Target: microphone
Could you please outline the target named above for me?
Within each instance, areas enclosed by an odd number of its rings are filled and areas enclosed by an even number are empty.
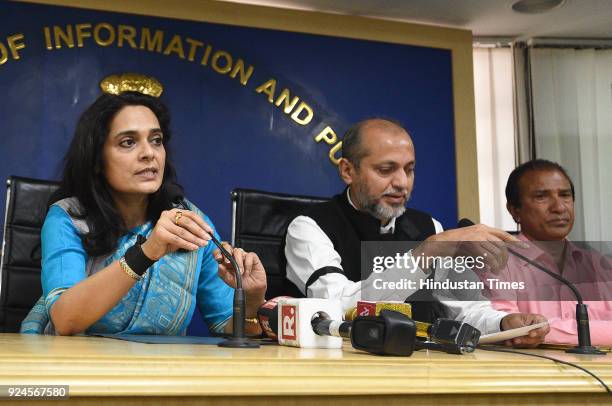
[[[432,324],[418,321],[415,320],[416,336],[430,342],[455,345],[467,347],[475,347],[480,337],[481,332],[477,329],[467,323],[455,320],[443,318],[438,318]],[[374,302],[361,300],[357,302],[357,307],[352,309],[345,314],[345,320],[352,320],[359,316],[378,316],[382,310],[393,310],[412,318],[411,307],[410,303],[398,302]]]
[[[260,306],[257,314],[261,327],[267,337],[275,340],[279,340],[279,330],[284,331],[285,335],[295,336],[299,337],[298,341],[304,346],[305,341],[301,336],[301,331],[295,332],[293,326],[294,323],[293,319],[308,319],[308,315],[303,313],[304,307],[302,307],[302,313],[298,312],[294,318],[292,313],[291,318],[283,317],[279,320],[279,305],[286,300],[289,304],[291,300],[299,302],[312,299],[297,299],[285,296],[280,296],[269,300]],[[346,321],[342,321],[331,319],[328,313],[322,309],[325,306],[316,306],[322,308],[313,312],[310,323],[312,331],[319,336],[326,336],[350,339],[353,319]],[[322,304],[324,299],[316,299]],[[307,327],[306,331],[311,331]],[[328,309],[328,306],[324,308]]]
[[[242,287],[242,281],[240,269],[234,258],[211,233],[211,240],[219,249],[225,258],[229,260],[236,276],[236,288],[234,291],[233,303],[232,334],[230,338],[225,340],[217,345],[221,347],[232,348],[260,348],[258,344],[245,337],[245,318],[246,300],[244,291]],[[184,210],[189,210],[185,202],[182,188],[175,183],[168,184],[167,191],[172,205],[176,208],[180,208]]]
[[[393,355],[410,356],[415,349],[430,349],[455,354],[463,354],[474,351],[481,332],[468,324],[448,319],[439,319],[432,325],[427,325],[431,341],[422,341],[417,339],[417,323],[403,312],[384,309],[372,316],[360,316],[352,321],[341,321],[341,306],[339,301],[327,299],[298,299],[282,296],[268,300],[258,309],[258,319],[265,334],[271,339],[278,340],[279,344],[304,348],[342,348],[342,339],[350,339],[354,348],[378,355]]]
[[[338,349],[342,348],[342,338],[340,337],[317,335],[312,326],[312,320],[320,316],[331,319],[341,319],[342,315],[342,306],[339,300],[308,298],[287,298],[279,300],[278,307],[278,340],[279,344],[303,348],[334,348]]]
[[[379,355],[393,355],[410,356],[414,349],[427,349],[441,351],[453,354],[462,354],[469,353],[474,351],[480,337],[480,331],[466,323],[448,319],[438,319],[431,325],[414,321],[402,311],[386,309],[382,309],[381,311],[371,315],[360,315],[352,321],[340,321],[328,319],[325,315],[318,314],[311,322],[315,334],[349,338],[354,348]],[[419,324],[427,326],[428,340],[424,341],[419,340]]]
[[[358,316],[352,323],[350,331],[351,344],[357,349],[380,355],[389,355],[410,356],[414,350],[424,349],[442,351],[447,353],[460,355],[473,352],[480,335],[479,331],[468,325],[475,333],[476,342],[465,345],[461,345],[448,341],[444,342],[422,341],[417,338],[416,325],[414,320],[402,313],[392,310],[383,309],[377,316]]]
[[[332,336],[344,338],[349,339],[351,338],[352,322],[350,321],[341,321],[328,319],[324,315],[320,314],[316,314],[314,318],[311,323],[312,327],[316,334],[324,336]]]
[[[373,316],[359,316],[351,321],[342,321],[330,319],[326,313],[322,312],[315,313],[311,321],[311,329],[319,336],[350,339],[353,348],[378,355],[411,356],[415,348],[416,334],[415,322],[409,317],[397,311],[383,309],[380,314]]]
[[[342,338],[338,336],[326,335],[320,335],[315,332],[313,320],[324,319],[342,319],[342,308],[340,300],[308,298],[294,298],[282,296],[267,300],[259,309],[257,313],[259,321],[263,331],[269,338],[277,340],[280,345],[304,348],[330,348],[335,349],[342,348]]]
[[[589,320],[588,315],[588,306],[584,303],[580,293],[574,284],[560,275],[549,270],[538,263],[526,257],[510,247],[507,247],[508,252],[517,257],[564,284],[571,290],[577,299],[576,310],[576,317],[578,340],[578,346],[565,351],[571,353],[599,355],[605,355],[606,353],[597,349],[591,345]],[[458,228],[461,228],[474,225],[472,221],[466,218],[462,218],[458,223]]]
[[[381,311],[378,316],[359,316],[352,322],[351,339],[352,346],[356,349],[379,355],[411,356],[417,346],[416,333],[416,327],[414,321],[406,315],[393,310],[385,310]]]

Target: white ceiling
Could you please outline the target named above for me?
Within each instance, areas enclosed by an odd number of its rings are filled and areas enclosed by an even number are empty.
[[[417,22],[472,30],[474,37],[507,37],[524,39],[538,37],[571,38],[612,38],[612,0],[565,0],[564,4],[545,13],[528,15],[514,12],[510,6],[517,0],[222,0],[239,3],[254,4],[284,8],[373,17],[411,22]]]

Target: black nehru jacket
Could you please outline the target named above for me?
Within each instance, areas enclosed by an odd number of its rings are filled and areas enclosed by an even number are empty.
[[[404,214],[396,218],[394,234],[380,234],[381,221],[365,212],[356,210],[349,202],[346,188],[343,193],[334,196],[330,201],[318,204],[308,209],[303,215],[312,218],[332,242],[335,250],[340,254],[342,269],[334,267],[324,267],[315,271],[306,282],[305,293],[310,285],[323,275],[330,273],[344,273],[349,280],[356,282],[361,281],[361,241],[422,241],[436,233],[435,227],[431,216],[418,210],[407,208]],[[437,312],[432,313],[431,303],[419,303],[413,302],[413,315],[415,319],[425,321],[431,320]],[[283,261],[280,268],[285,270],[286,260],[284,256],[284,241],[281,253]],[[290,281],[284,278],[292,292],[296,293],[297,289]],[[429,298],[430,293],[419,291],[417,295],[425,295]]]

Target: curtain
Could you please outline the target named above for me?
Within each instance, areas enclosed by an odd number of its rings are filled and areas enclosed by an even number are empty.
[[[528,48],[524,42],[515,42],[511,44],[513,59],[513,76],[515,127],[516,157],[516,163],[521,164],[534,158],[535,154],[534,152],[532,110],[529,68]]]
[[[473,52],[474,64],[475,100],[480,214],[480,223],[510,231],[517,231],[517,225],[506,210],[505,187],[506,181],[516,163],[515,124],[513,81],[513,63],[512,50],[508,48],[481,48],[476,47]]]
[[[566,168],[576,187],[575,222],[570,238],[574,240],[599,241],[612,241],[612,49],[579,49],[531,48],[530,60],[535,146],[536,157],[556,161]]]

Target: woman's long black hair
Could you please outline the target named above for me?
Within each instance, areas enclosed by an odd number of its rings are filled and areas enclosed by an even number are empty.
[[[163,133],[163,143],[166,150],[165,170],[160,188],[150,196],[147,212],[147,219],[154,222],[158,219],[162,211],[172,208],[171,197],[169,193],[176,181],[175,171],[169,157],[168,144],[171,138],[170,117],[167,107],[157,98],[135,92],[124,92],[119,95],[103,94],[82,114],[77,124],[74,136],[64,160],[64,170],[59,190],[51,196],[48,206],[66,197],[76,197],[81,204],[82,212],[69,214],[76,217],[85,219],[90,231],[81,237],[88,256],[97,256],[110,253],[116,248],[119,238],[128,231],[111,195],[111,189],[104,175],[103,147],[110,130],[110,123],[120,110],[127,106],[146,106],[156,115]]]

